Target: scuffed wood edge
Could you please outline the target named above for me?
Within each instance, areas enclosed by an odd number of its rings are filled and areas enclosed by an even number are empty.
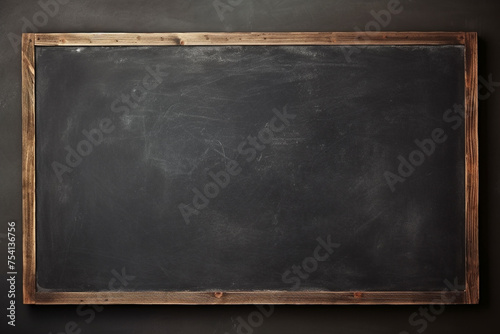
[[[23,204],[23,301],[26,305],[35,303],[36,277],[35,216],[36,205],[35,192],[35,61],[34,34],[23,34],[22,41],[22,182]]]
[[[35,46],[76,46],[145,45],[269,45],[449,45],[465,43],[465,33],[461,32],[236,32],[232,33],[218,32],[196,32],[192,33],[40,33],[36,34]]]
[[[387,32],[382,33],[167,33],[131,34],[127,33],[79,34],[23,34],[23,198],[24,284],[24,303],[51,304],[242,304],[437,304],[459,304],[477,302],[479,285],[472,286],[470,277],[473,273],[471,264],[475,254],[477,264],[477,253],[469,242],[475,238],[475,246],[477,250],[477,193],[475,209],[471,210],[469,191],[469,173],[466,180],[467,198],[466,209],[467,215],[466,252],[467,278],[466,291],[454,291],[432,292],[425,291],[399,292],[366,291],[362,292],[293,292],[271,291],[233,292],[162,292],[156,291],[122,292],[37,292],[35,277],[36,273],[35,240],[35,175],[34,71],[34,45],[45,46],[64,46],[141,45],[450,45],[459,44],[466,45],[467,53],[467,64],[471,63],[469,33],[457,33],[435,32],[428,33],[414,32],[403,33]],[[476,129],[475,151],[477,168],[477,120],[472,127]],[[466,105],[466,110],[477,108],[476,102],[472,100],[472,106]],[[472,77],[466,73],[466,83],[470,83]],[[475,219],[468,219],[475,210]],[[466,155],[467,165],[472,161]],[[466,88],[466,98],[471,93]],[[475,45],[473,55],[477,57]],[[474,298],[473,290],[478,293]],[[477,83],[475,94],[477,101]],[[467,172],[472,170],[466,166]]]
[[[148,291],[126,292],[103,292],[36,292],[36,298],[37,304],[187,304],[191,305],[208,304],[240,305],[247,304],[345,304],[362,304],[369,305],[382,304],[391,305],[414,304],[464,304],[465,291],[405,292],[348,292],[310,291],[299,292],[295,291],[264,291],[242,292],[162,292]]]
[[[466,234],[465,238],[466,254],[466,285],[465,290],[466,294],[465,302],[469,304],[475,304],[479,303],[479,260],[478,237],[478,212],[479,190],[478,141],[478,87],[477,64],[477,33],[466,33],[465,54],[465,152],[466,163],[465,170],[466,178],[465,183],[466,189]]]

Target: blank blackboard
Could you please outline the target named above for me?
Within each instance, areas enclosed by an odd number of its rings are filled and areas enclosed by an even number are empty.
[[[189,45],[189,37],[173,39],[177,45],[147,43],[139,45],[82,38],[75,44],[68,38],[56,38],[57,46],[43,40],[53,38],[52,34],[30,35],[41,43],[33,47],[34,73],[34,194],[36,206],[33,222],[35,273],[32,303],[76,303],[94,301],[109,303],[381,303],[444,302],[435,298],[447,289],[450,303],[478,302],[470,296],[470,243],[468,210],[471,199],[469,175],[476,176],[466,160],[466,149],[472,142],[468,129],[475,110],[468,103],[470,97],[467,34],[444,35],[442,42],[411,35],[415,43],[401,42],[398,37],[364,41],[366,45],[315,42],[304,37],[305,43],[281,42],[239,43],[220,42]]]

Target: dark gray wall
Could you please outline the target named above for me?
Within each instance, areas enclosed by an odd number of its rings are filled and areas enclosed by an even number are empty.
[[[231,8],[220,17],[214,8],[213,1],[93,1],[59,0],[67,4],[49,8],[53,14],[45,23],[38,1],[1,0],[0,7],[0,240],[2,277],[6,276],[7,245],[5,237],[8,221],[14,221],[21,226],[21,81],[20,53],[9,40],[21,35],[24,20],[31,22],[38,20],[40,32],[91,32],[95,31],[118,32],[225,31],[345,31],[364,30],[367,25],[376,28],[371,12],[387,8],[388,0],[360,1],[340,0],[336,1],[312,0],[307,1],[231,0]],[[498,333],[496,321],[499,311],[500,292],[497,283],[500,277],[498,259],[500,245],[493,237],[499,233],[500,206],[494,202],[500,193],[499,165],[500,131],[496,130],[500,115],[500,84],[487,86],[483,83],[480,87],[480,193],[481,304],[476,306],[447,306],[433,311],[424,306],[315,306],[309,307],[277,306],[272,314],[250,330],[256,333],[397,333],[404,331],[411,333]],[[235,333],[240,320],[256,314],[257,308],[253,306],[105,306],[93,315],[89,308],[79,309],[75,306],[22,306],[21,285],[21,230],[17,229],[17,263],[16,328],[7,326],[7,318],[3,314],[0,326],[2,332],[33,333],[223,333]],[[401,0],[403,10],[384,22],[382,29],[396,31],[475,31],[479,32],[480,48],[479,74],[487,81],[500,82],[500,64],[498,60],[500,41],[496,35],[500,28],[500,2],[493,0],[459,1]],[[7,305],[7,280],[1,279],[0,286],[3,313]]]

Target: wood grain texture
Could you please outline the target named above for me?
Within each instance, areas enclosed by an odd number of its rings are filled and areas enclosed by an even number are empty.
[[[23,34],[22,43],[22,123],[23,139],[22,164],[23,209],[23,289],[24,303],[29,304],[35,302],[34,298],[36,284],[35,280],[36,276],[35,219],[36,202],[35,195],[35,70],[34,47],[34,34]]]
[[[478,212],[479,190],[478,147],[478,88],[477,65],[477,33],[466,33],[465,76],[465,138],[466,178],[465,182],[466,188],[466,234],[465,238],[466,242],[466,296],[465,303],[471,304],[475,304],[479,303],[479,261],[478,238]]]
[[[194,305],[199,304],[304,304],[390,304],[394,305],[411,304],[462,304],[464,300],[464,291],[407,292],[403,291],[385,292],[336,292],[322,291],[294,292],[272,291],[237,292],[121,292],[36,292],[36,304],[190,304]]]
[[[36,34],[35,44],[41,46],[58,46],[62,45],[69,46],[91,45],[98,46],[125,45],[238,45],[443,45],[464,44],[465,36],[462,32],[365,32],[358,33],[354,32],[272,32],[252,33],[248,32],[242,33],[203,33],[198,33],[52,33],[48,34],[42,33]]]
[[[22,65],[23,161],[23,283],[24,303],[29,304],[212,304],[444,304],[479,303],[478,210],[478,147],[477,122],[477,33],[419,32],[342,33],[318,32],[313,33],[159,33],[137,34],[127,33],[23,34]],[[466,45],[465,69],[466,153],[466,291],[396,291],[392,292],[374,291],[350,292],[311,291],[305,292],[264,291],[232,292],[160,292],[155,291],[133,292],[114,291],[106,292],[46,292],[36,291],[36,277],[35,212],[36,208],[35,189],[35,66],[34,52],[35,46],[60,46],[181,45]]]

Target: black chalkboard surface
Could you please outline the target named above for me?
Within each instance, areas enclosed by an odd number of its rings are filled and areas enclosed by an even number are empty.
[[[465,90],[464,45],[369,45],[360,47],[332,45],[83,46],[36,46],[36,284],[38,292],[126,292],[149,291],[172,292],[220,292],[219,298],[227,291],[342,292],[365,291],[443,291],[450,284],[462,291],[466,282],[465,213],[465,147],[464,110]]]

